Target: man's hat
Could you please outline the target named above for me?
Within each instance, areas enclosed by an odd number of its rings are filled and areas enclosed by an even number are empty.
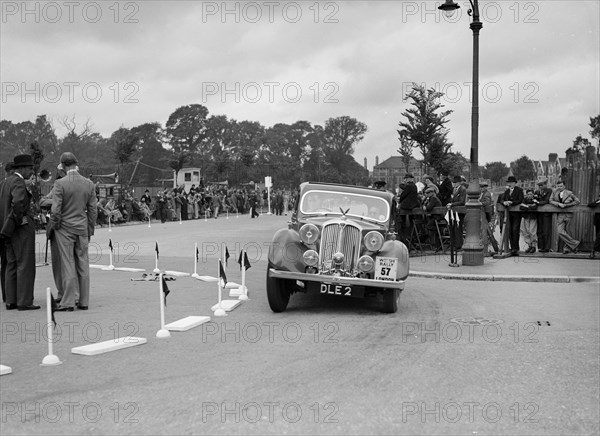
[[[517,183],[517,179],[513,176],[510,176],[507,178],[507,182],[510,182]]]
[[[6,172],[13,170],[14,166],[12,162],[8,162],[3,166],[5,167],[5,171],[8,171]]]
[[[64,166],[68,166],[77,165],[78,161],[74,154],[69,152],[66,152],[61,155],[60,161]]]
[[[423,192],[428,193],[435,193],[435,190],[432,188],[428,188]]]
[[[13,167],[15,168],[24,167],[32,167],[34,166],[32,156],[27,154],[21,154],[23,155],[18,155],[14,157],[13,163]]]
[[[489,186],[487,182],[483,181],[484,182],[480,182],[479,185],[481,187],[487,187]]]
[[[404,179],[414,179],[414,176],[412,174],[408,173],[404,176]]]
[[[542,179],[537,182],[538,187],[539,186],[541,186],[547,184],[548,180],[546,179]]]
[[[462,182],[462,180],[461,176],[457,175],[453,177],[453,181],[454,183],[458,183]]]
[[[386,182],[384,181],[378,181],[374,182],[374,187],[378,188],[382,187],[386,185]]]

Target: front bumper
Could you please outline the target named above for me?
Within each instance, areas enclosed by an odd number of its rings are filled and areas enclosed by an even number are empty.
[[[347,285],[392,289],[397,289],[404,290],[405,280],[395,281],[388,281],[358,278],[334,276],[315,274],[310,274],[298,272],[283,271],[270,268],[269,273],[270,277],[280,279],[287,279],[304,281],[321,283]]]

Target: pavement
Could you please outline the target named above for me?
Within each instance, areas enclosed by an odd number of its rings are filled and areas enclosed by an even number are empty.
[[[490,257],[484,258],[484,264],[480,266],[462,266],[462,255],[458,254],[457,266],[450,266],[450,254],[444,254],[438,255],[416,256],[410,258],[410,277],[462,280],[492,281],[533,282],[545,282],[562,283],[585,282],[600,283],[600,260],[586,258],[544,257],[522,256],[497,259]]]

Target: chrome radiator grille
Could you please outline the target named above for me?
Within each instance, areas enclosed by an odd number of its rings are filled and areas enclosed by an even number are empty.
[[[349,272],[354,268],[358,259],[360,253],[361,239],[361,232],[359,228],[353,225],[346,223],[332,223],[324,226],[322,232],[320,250],[320,270],[327,270],[331,269],[333,255],[337,252],[341,252],[344,256],[344,262],[342,269]]]

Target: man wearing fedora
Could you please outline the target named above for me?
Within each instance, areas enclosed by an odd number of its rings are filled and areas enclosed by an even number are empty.
[[[7,263],[6,254],[6,248],[4,242],[4,238],[0,237],[0,284],[2,296],[2,302],[5,303],[6,301],[5,280]],[[0,181],[0,198],[2,198],[2,191],[4,188],[7,178],[14,173],[13,162],[9,162],[4,165],[5,169],[5,178]],[[0,227],[4,220],[4,214],[1,203],[0,205]]]
[[[503,205],[507,207],[519,205],[523,202],[524,196],[523,189],[515,184],[518,182],[514,176],[509,176],[507,180],[508,190],[507,188],[503,195]],[[511,254],[518,257],[519,247],[521,217],[521,213],[509,211],[508,215],[510,222],[509,233]]]
[[[449,210],[455,207],[466,206],[467,190],[463,183],[463,178],[457,175],[453,177],[453,192],[450,201],[446,206]],[[463,231],[464,227],[465,213],[458,213],[459,220],[457,233],[455,235],[455,239],[453,242],[456,249],[459,250],[462,248],[463,240]]]
[[[34,286],[36,270],[35,265],[35,232],[33,212],[31,208],[31,194],[27,189],[25,181],[33,174],[33,161],[31,155],[16,155],[13,161],[14,173],[8,177],[2,186],[0,193],[0,238],[3,238],[7,262],[5,277],[6,305],[7,310],[35,310],[41,307],[33,304],[34,296]]]
[[[399,230],[403,241],[408,241],[410,234],[410,229],[415,218],[409,213],[414,209],[420,207],[420,203],[417,188],[414,182],[414,176],[408,172],[404,177],[405,186],[398,199],[399,207],[399,214],[397,222],[399,222],[400,226]]]
[[[80,175],[78,171],[78,161],[72,153],[62,153],[60,161],[66,176],[55,181],[53,189],[52,222],[54,233],[59,251],[63,295],[57,311],[73,311],[77,294],[79,295],[78,309],[87,310],[89,302],[89,261],[88,252],[89,238],[93,235],[97,216],[97,200],[94,183],[90,180]]]

